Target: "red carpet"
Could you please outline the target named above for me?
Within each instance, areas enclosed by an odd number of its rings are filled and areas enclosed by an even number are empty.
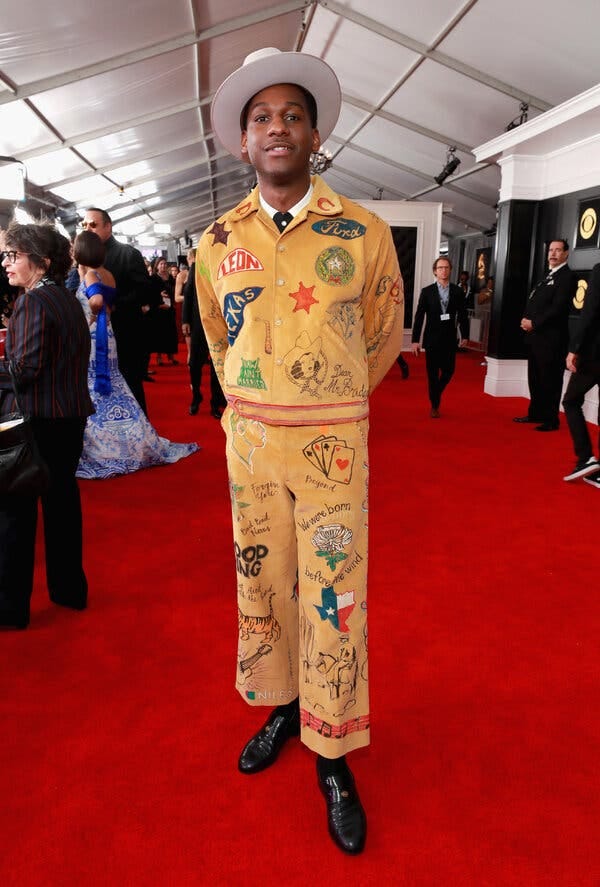
[[[82,483],[90,608],[81,615],[49,605],[39,564],[29,630],[0,633],[0,885],[225,885],[249,887],[326,883],[498,887],[596,887],[600,884],[598,751],[600,747],[598,544],[600,492],[583,483],[560,480],[574,461],[568,431],[544,435],[510,421],[525,409],[525,400],[485,397],[479,356],[459,355],[457,373],[445,397],[439,422],[429,418],[423,358],[410,358],[411,378],[404,382],[395,366],[373,398],[371,434],[371,506],[370,638],[373,728],[371,747],[351,757],[369,820],[368,848],[360,858],[344,858],[327,835],[324,803],[317,789],[312,754],[291,742],[274,768],[250,778],[239,775],[235,764],[242,745],[260,724],[260,713],[245,706],[234,690],[236,622],[235,582],[222,431],[204,403],[198,417],[187,417],[186,367],[160,369],[148,393],[151,418],[161,434],[179,441],[199,440],[203,450],[177,464],[107,481]]]

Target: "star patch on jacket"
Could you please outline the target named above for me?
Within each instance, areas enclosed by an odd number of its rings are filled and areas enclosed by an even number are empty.
[[[213,246],[219,243],[222,244],[227,245],[229,235],[233,232],[225,230],[225,223],[215,222],[208,233],[213,235]]]

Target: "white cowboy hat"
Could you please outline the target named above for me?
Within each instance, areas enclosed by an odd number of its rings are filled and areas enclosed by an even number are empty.
[[[242,160],[240,115],[247,102],[257,93],[266,87],[282,83],[296,84],[308,90],[314,97],[317,105],[319,133],[323,142],[331,135],[339,116],[341,105],[341,89],[336,75],[330,66],[320,58],[300,52],[283,52],[271,46],[253,52],[246,57],[242,66],[231,74],[216,91],[211,107],[212,127],[222,145],[235,157]]]

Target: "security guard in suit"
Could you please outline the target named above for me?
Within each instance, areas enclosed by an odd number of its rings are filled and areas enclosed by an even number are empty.
[[[513,419],[519,423],[535,423],[537,431],[547,432],[559,430],[559,410],[569,337],[568,320],[571,303],[576,291],[576,278],[567,264],[569,247],[566,240],[551,240],[548,250],[549,274],[531,291],[520,327],[526,333],[530,349],[528,361],[528,381],[530,393],[530,403],[527,415]]]

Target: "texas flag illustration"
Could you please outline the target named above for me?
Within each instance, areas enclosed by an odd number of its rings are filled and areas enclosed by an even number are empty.
[[[349,631],[347,624],[347,620],[355,606],[354,591],[347,591],[337,595],[333,588],[328,586],[322,588],[322,606],[314,605],[323,621],[328,620],[337,631],[345,632]]]

